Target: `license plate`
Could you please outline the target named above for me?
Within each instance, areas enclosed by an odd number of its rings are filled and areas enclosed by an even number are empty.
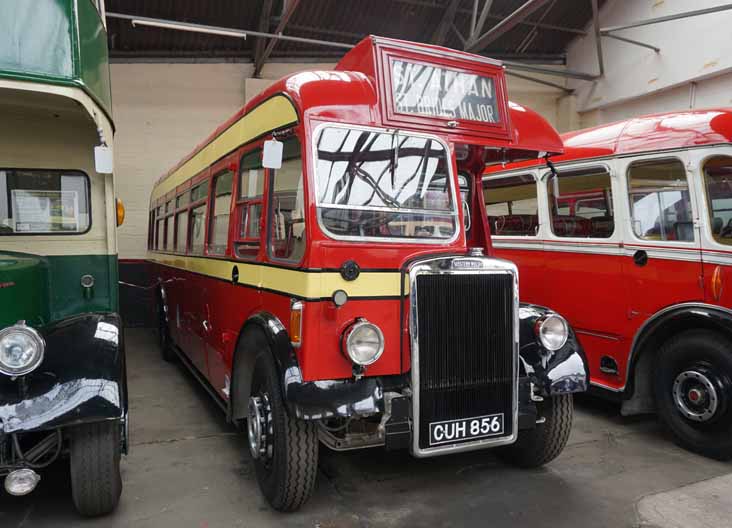
[[[504,413],[487,415],[469,418],[443,421],[430,423],[429,428],[431,446],[449,443],[461,442],[483,438],[502,435],[504,432]]]

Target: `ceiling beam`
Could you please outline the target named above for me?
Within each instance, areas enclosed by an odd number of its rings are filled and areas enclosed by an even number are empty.
[[[587,35],[586,31],[580,28],[573,28],[546,23],[537,23],[529,21],[521,21],[520,24],[528,26],[557,31],[570,33],[583,36]],[[443,6],[424,0],[394,0],[395,2],[422,7],[435,8],[440,8]],[[494,14],[488,14],[486,19],[500,21],[506,18],[506,15]],[[472,17],[472,10],[464,8],[460,8],[456,11],[460,14],[471,15]]]
[[[442,45],[444,44],[449,31],[454,21],[457,10],[461,0],[448,0],[448,4],[444,14],[430,41],[437,45]]]
[[[264,0],[258,26],[258,31],[263,32],[267,32],[269,29],[273,0]],[[255,42],[254,59],[255,64],[263,63],[263,57],[266,41],[266,37],[257,37]]]
[[[597,60],[598,60],[599,75],[604,76],[605,69],[604,68],[604,61],[602,49],[602,42],[599,18],[599,13],[598,0],[591,0],[593,16],[593,23],[596,45]]]
[[[486,33],[476,39],[470,39],[466,47],[466,51],[474,52],[478,52],[483,50],[490,44],[515,27],[538,9],[550,0],[528,0],[505,18],[486,32]]]
[[[492,6],[493,0],[486,0],[483,6],[480,16],[476,22],[471,32],[471,37],[481,33],[485,24],[487,18],[490,10]]]
[[[300,0],[289,0],[286,4],[286,8],[279,22],[275,31],[275,35],[280,35],[284,30],[299,4]],[[276,44],[278,39],[271,38],[267,44],[260,58],[259,62],[255,62],[254,77],[259,77],[263,66],[267,59],[270,55]]]
[[[692,11],[674,14],[656,18],[648,19],[623,25],[601,28],[600,32],[604,34],[616,31],[644,26],[692,17],[719,12],[732,9],[732,3],[728,3],[719,6]]]

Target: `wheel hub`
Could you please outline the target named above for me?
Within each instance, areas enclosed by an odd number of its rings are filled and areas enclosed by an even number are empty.
[[[272,455],[272,431],[271,408],[267,394],[261,394],[263,395],[250,397],[248,407],[248,440],[250,452],[254,459],[269,459]]]
[[[715,384],[706,372],[699,369],[681,372],[674,381],[673,390],[674,402],[679,412],[687,419],[698,422],[707,422],[715,416],[720,404],[719,395]]]

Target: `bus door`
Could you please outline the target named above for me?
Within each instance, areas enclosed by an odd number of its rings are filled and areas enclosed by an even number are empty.
[[[720,146],[713,149],[703,149],[690,151],[691,167],[699,172],[698,177],[695,173],[692,180],[699,197],[700,232],[702,243],[703,272],[705,287],[705,299],[707,303],[728,307],[732,306],[732,148],[728,146]]]
[[[704,301],[703,271],[702,267],[698,201],[694,188],[690,186],[686,152],[681,154],[640,157],[619,161],[627,190],[628,221],[624,229],[624,249],[623,272],[625,277],[628,302],[629,335],[630,339],[643,321],[665,307],[684,302]]]
[[[234,153],[213,165],[211,169],[212,178],[208,217],[207,256],[212,258],[229,261],[220,268],[226,273],[225,280],[209,281],[203,300],[203,314],[205,318],[203,342],[208,370],[208,377],[211,384],[221,396],[228,398],[230,383],[229,373],[237,334],[241,326],[241,319],[237,315],[243,315],[240,302],[248,292],[238,285],[240,268],[231,258],[234,247],[232,243],[232,230],[236,227],[234,223],[236,202],[233,198],[236,178],[238,173],[238,153]]]
[[[182,332],[186,334],[184,341],[185,345],[184,350],[187,356],[193,364],[202,374],[207,375],[207,368],[204,344],[205,327],[208,323],[204,314],[204,301],[211,278],[203,274],[188,273],[185,282],[180,284],[180,303],[183,320],[183,327]],[[195,178],[192,184],[187,226],[188,232],[188,251],[189,259],[204,263],[206,221],[208,208],[208,194],[210,182],[209,176],[210,172],[207,168],[203,173]]]
[[[618,185],[610,165],[594,163],[559,168],[558,176],[549,172],[544,174],[541,190],[546,195],[542,199],[547,205],[548,220],[543,232],[544,242],[545,270],[543,280],[547,294],[543,297],[545,304],[566,317],[573,326],[585,350],[594,381],[611,386],[617,385],[617,367],[611,367],[609,359],[618,355],[624,321],[625,301],[621,268],[621,240],[620,227],[616,221],[616,207],[618,199]]]
[[[538,203],[538,193],[535,170],[512,175],[486,178],[483,182],[484,197],[493,246],[498,256],[516,263],[519,269],[519,287],[521,301],[540,304],[545,294],[545,290],[549,285],[544,279],[544,265],[543,244],[540,234],[540,219]]]

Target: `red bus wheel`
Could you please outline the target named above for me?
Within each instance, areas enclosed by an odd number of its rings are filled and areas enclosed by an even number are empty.
[[[674,337],[664,344],[660,352],[655,373],[655,392],[659,416],[681,446],[709,457],[725,460],[732,458],[732,352],[732,343],[722,335],[706,330],[691,330]]]
[[[314,489],[318,465],[318,438],[315,423],[300,420],[288,414],[283,401],[277,368],[268,346],[264,345],[266,349],[260,351],[256,361],[253,375],[248,415],[248,431],[249,447],[253,457],[258,483],[263,494],[272,507],[279,511],[294,511],[299,509],[310,497]],[[267,342],[263,338],[257,342],[261,346]]]

